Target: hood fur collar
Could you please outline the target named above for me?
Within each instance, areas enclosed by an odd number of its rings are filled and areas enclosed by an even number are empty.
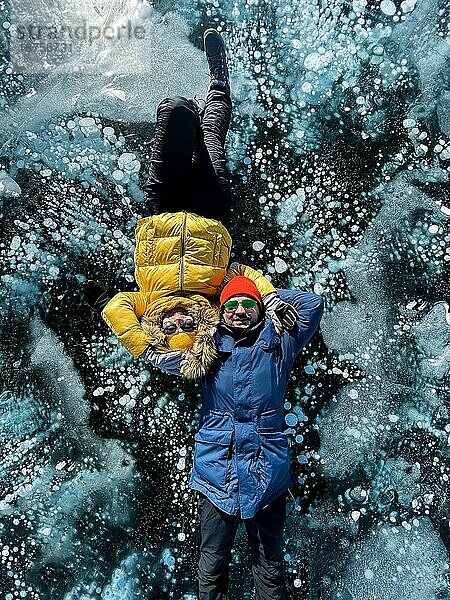
[[[197,328],[193,347],[183,353],[184,357],[181,366],[181,375],[187,379],[192,380],[199,379],[210,371],[218,357],[218,351],[213,338],[220,320],[220,312],[218,306],[202,298],[203,302],[194,302],[190,305],[185,307],[193,318]],[[163,353],[173,351],[167,343],[166,336],[161,329],[162,318],[166,310],[148,315],[143,315],[141,325],[147,336],[151,349]]]

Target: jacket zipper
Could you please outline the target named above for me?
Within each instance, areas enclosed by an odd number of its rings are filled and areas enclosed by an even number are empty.
[[[179,287],[181,292],[183,290],[184,278],[184,263],[185,241],[186,233],[187,217],[187,213],[183,210],[183,223],[181,235],[181,259],[180,264]]]

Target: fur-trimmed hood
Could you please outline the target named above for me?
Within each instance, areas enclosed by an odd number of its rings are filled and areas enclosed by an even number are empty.
[[[218,352],[214,339],[214,335],[220,320],[220,310],[218,304],[199,295],[186,296],[168,296],[152,303],[141,320],[141,325],[147,337],[150,346],[154,351],[164,353],[173,351],[167,341],[167,337],[162,331],[161,327],[164,314],[176,307],[185,308],[193,318],[197,326],[193,347],[181,353],[184,355],[181,365],[181,375],[187,379],[193,380],[201,378],[209,372],[218,358]]]

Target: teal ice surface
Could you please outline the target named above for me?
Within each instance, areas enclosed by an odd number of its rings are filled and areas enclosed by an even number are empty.
[[[130,20],[149,29],[145,41],[117,45],[101,40],[59,64],[11,75],[2,69],[0,203],[2,234],[0,238],[0,405],[2,450],[0,459],[2,555],[8,570],[6,598],[20,589],[34,600],[195,598],[196,530],[194,502],[187,489],[198,399],[194,391],[163,387],[156,373],[146,371],[80,306],[79,283],[87,277],[109,278],[114,285],[133,287],[133,230],[137,218],[144,215],[144,186],[149,150],[143,130],[154,122],[156,105],[166,95],[204,96],[208,78],[206,60],[199,47],[202,25],[221,24],[229,55],[234,111],[227,146],[235,203],[233,231],[235,257],[267,274],[276,285],[315,291],[327,299],[320,341],[314,338],[299,361],[286,403],[286,425],[293,428],[302,454],[293,458],[302,501],[289,515],[286,533],[290,583],[296,588],[304,585],[292,566],[305,560],[319,570],[306,576],[309,599],[435,600],[446,596],[448,488],[449,307],[437,284],[447,279],[450,247],[448,186],[450,149],[450,94],[447,89],[448,17],[444,6],[433,0],[378,3],[298,0],[202,2],[144,3],[69,3],[59,0],[47,16],[42,4],[14,3],[24,14],[10,14],[2,23],[5,31],[26,13],[38,21],[65,23]],[[234,552],[235,598],[251,593],[251,580],[243,552]],[[89,421],[93,405],[102,413],[108,432],[100,436]]]

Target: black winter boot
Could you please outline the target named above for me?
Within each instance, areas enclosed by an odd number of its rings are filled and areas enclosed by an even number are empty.
[[[204,48],[208,61],[210,73],[210,88],[213,86],[219,86],[220,89],[224,89],[230,94],[229,75],[226,58],[225,45],[223,39],[219,32],[215,29],[211,28],[204,31]]]

